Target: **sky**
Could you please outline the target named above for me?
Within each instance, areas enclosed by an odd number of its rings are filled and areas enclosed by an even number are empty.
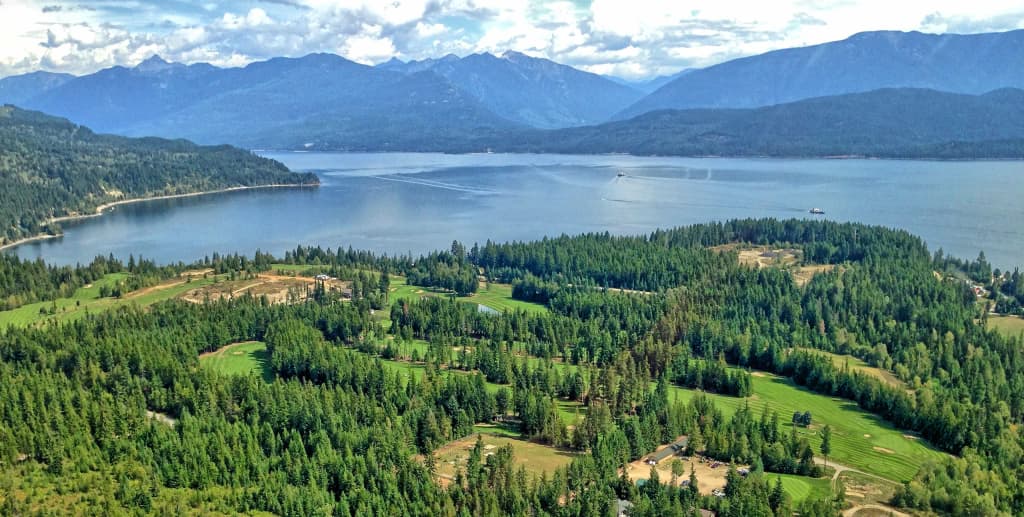
[[[132,66],[155,54],[176,62],[236,66],[280,56],[296,57],[315,52],[330,52],[369,65],[397,57],[403,60],[513,50],[598,73],[640,80],[776,49],[834,41],[867,30],[919,30],[925,32],[977,33],[1024,28],[1024,3],[1020,0],[821,0],[556,0],[259,0],[0,0],[0,77],[38,70],[83,74],[116,65]]]

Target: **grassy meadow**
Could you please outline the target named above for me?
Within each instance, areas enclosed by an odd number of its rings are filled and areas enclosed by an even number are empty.
[[[488,283],[481,283],[478,292],[469,296],[455,297],[459,301],[483,305],[500,312],[512,310],[524,310],[530,312],[547,312],[547,308],[543,305],[512,299],[512,286],[508,284]],[[407,284],[404,276],[391,275],[390,296],[391,301],[402,299],[413,300],[423,296],[450,296],[450,293],[440,289],[415,286]]]
[[[244,375],[254,372],[260,374],[262,378],[268,382],[274,381],[274,374],[269,365],[269,354],[264,343],[256,341],[228,345],[212,352],[201,354],[200,359],[200,365],[228,375]]]
[[[1011,337],[1018,337],[1024,334],[1024,318],[1013,316],[990,316],[988,318],[988,328],[997,330],[1006,336]]]
[[[141,306],[145,306],[176,297],[191,289],[211,284],[215,281],[215,277],[197,278],[188,283],[183,279],[173,279],[154,286],[130,293],[120,298],[107,297],[102,299],[99,295],[102,286],[113,286],[128,277],[128,273],[111,273],[87,287],[79,287],[72,296],[51,301],[33,303],[6,311],[0,311],[0,329],[9,325],[26,326],[45,321],[72,321],[82,317],[89,312],[98,312],[113,308],[135,304]]]
[[[893,372],[872,366],[859,358],[849,355],[836,354],[824,351],[807,348],[802,348],[801,350],[808,351],[828,357],[834,365],[841,368],[845,366],[853,370],[859,371],[877,379],[891,386],[905,388],[906,386]]]
[[[900,431],[878,416],[861,409],[852,401],[818,394],[797,385],[787,378],[755,371],[753,381],[753,396],[746,399],[714,394],[706,394],[727,416],[748,403],[757,418],[765,407],[778,412],[782,431],[788,433],[792,427],[791,418],[794,412],[811,411],[813,424],[807,428],[797,427],[797,432],[807,437],[817,453],[821,441],[820,430],[826,424],[832,427],[832,450],[830,460],[894,481],[910,480],[923,462],[941,458],[944,454],[923,441]],[[695,390],[673,387],[668,395],[687,402],[699,393]]]

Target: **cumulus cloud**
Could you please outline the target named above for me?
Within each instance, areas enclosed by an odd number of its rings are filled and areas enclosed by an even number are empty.
[[[966,33],[1022,28],[1024,16],[1018,0],[976,0],[968,5],[959,0],[933,0],[929,3],[858,0],[750,2],[745,0],[695,0],[684,2],[657,0],[555,0],[541,2],[530,0],[211,0],[204,2],[168,2],[160,0],[52,0],[0,0],[0,77],[42,68],[83,74],[112,65],[131,66],[156,53],[176,62],[208,62],[221,66],[236,66],[276,56],[299,56],[314,52],[333,52],[363,63],[375,63],[396,56],[406,59],[421,59],[455,53],[520,51],[597,72],[638,79],[711,64],[743,55],[840,39],[859,31],[884,29]]]

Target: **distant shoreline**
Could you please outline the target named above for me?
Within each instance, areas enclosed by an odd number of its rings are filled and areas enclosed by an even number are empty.
[[[69,215],[61,216],[48,219],[46,224],[98,217],[102,215],[108,210],[117,206],[149,201],[183,198],[225,193],[237,191],[276,188],[315,188],[320,184],[267,184],[265,185],[243,186],[230,187],[222,189],[179,194],[132,198],[109,202],[97,206],[94,213]],[[59,234],[40,234],[0,245],[0,252],[26,243],[54,238],[62,236],[63,232]]]
[[[667,158],[696,159],[738,159],[761,160],[790,160],[813,161],[818,160],[841,161],[884,161],[957,162],[1024,162],[1024,156],[1018,157],[897,157],[853,154],[847,155],[713,155],[637,154],[622,152],[582,153],[513,151],[453,151],[431,150],[332,150],[326,149],[322,150],[253,148],[249,151],[261,156],[269,153],[308,154],[312,153],[329,154],[433,154],[458,156],[471,155],[534,155],[600,157]]]

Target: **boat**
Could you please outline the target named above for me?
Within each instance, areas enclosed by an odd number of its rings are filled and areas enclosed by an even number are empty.
[[[818,215],[825,214],[824,210],[823,210],[819,208],[813,208],[809,210],[809,213]]]
[[[617,177],[622,177],[626,176],[625,172],[624,172],[620,170],[620,171],[617,172]]]

